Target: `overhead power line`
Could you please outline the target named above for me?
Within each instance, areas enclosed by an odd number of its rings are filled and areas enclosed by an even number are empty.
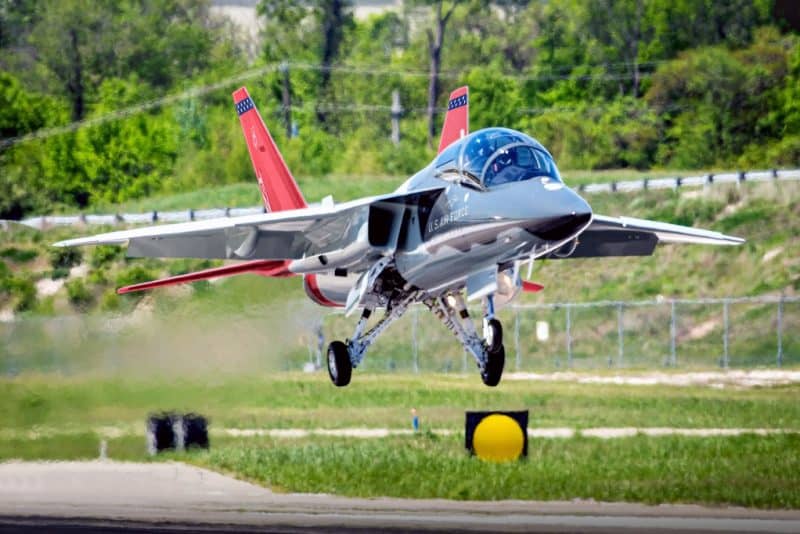
[[[153,109],[181,101],[186,99],[204,95],[265,74],[274,70],[274,65],[248,71],[222,80],[218,82],[189,89],[180,93],[165,96],[111,112],[101,116],[75,121],[66,125],[42,129],[23,135],[0,140],[0,148],[4,148],[31,140],[42,139],[75,131],[82,128],[93,126],[135,115]]]
[[[0,149],[35,140],[40,140],[121,119],[191,98],[202,96],[275,71],[280,67],[276,64],[250,70],[223,79],[217,82],[191,88],[182,92],[150,100],[96,117],[84,119],[61,126],[44,128],[25,134],[0,140]],[[344,65],[325,67],[318,65],[302,63],[289,64],[290,69],[304,71],[321,71],[325,70],[348,74],[407,77],[429,77],[428,71],[354,67]],[[571,79],[583,81],[616,81],[630,79],[630,74],[619,74],[609,73],[580,75],[559,74],[537,75],[501,74],[507,78],[523,81],[553,81]],[[321,104],[320,109],[336,112],[391,111],[391,106],[384,106],[329,104]],[[454,79],[463,75],[467,69],[460,71],[446,71],[439,74],[441,78]],[[640,77],[648,77],[649,73],[640,73]],[[528,113],[535,113],[539,110],[527,110]]]

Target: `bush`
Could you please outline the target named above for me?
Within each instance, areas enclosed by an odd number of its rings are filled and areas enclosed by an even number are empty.
[[[16,263],[25,263],[33,260],[38,256],[38,252],[34,249],[22,249],[12,246],[0,250],[0,256]]]
[[[68,277],[70,273],[70,269],[66,267],[56,267],[51,273],[51,278],[54,280],[60,279]]]
[[[115,284],[118,287],[126,286],[145,282],[154,279],[155,275],[150,271],[144,267],[139,265],[134,265],[118,274]],[[134,293],[123,295],[123,297],[135,299],[139,299],[142,295],[142,293]]]
[[[95,269],[105,266],[124,257],[124,249],[119,246],[100,245],[93,248],[91,254],[89,261],[91,267]]]
[[[82,254],[79,248],[68,247],[52,247],[49,251],[49,257],[51,266],[55,269],[68,269],[81,263],[82,259]]]
[[[101,310],[106,311],[117,311],[120,307],[120,296],[116,294],[116,290],[112,288],[103,293],[101,298],[100,305]]]
[[[31,310],[36,304],[36,289],[34,284],[30,279],[26,278],[12,277],[6,281],[5,286],[13,302],[13,311],[20,312]]]
[[[75,307],[81,310],[85,310],[90,306],[94,299],[92,294],[81,279],[74,279],[65,284],[69,301]]]

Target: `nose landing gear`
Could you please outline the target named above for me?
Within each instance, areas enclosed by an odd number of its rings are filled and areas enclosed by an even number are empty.
[[[483,338],[478,333],[470,317],[463,298],[459,292],[448,296],[423,301],[429,308],[459,340],[468,352],[473,355],[480,371],[481,378],[484,384],[491,387],[497,386],[501,379],[505,361],[505,352],[503,344],[502,325],[494,316],[493,297],[487,297],[487,313],[483,325]]]
[[[484,339],[486,346],[486,358],[484,366],[481,369],[481,378],[485,385],[493,387],[498,385],[502,376],[505,360],[505,353],[502,335],[502,326],[499,320],[495,318],[484,319]]]

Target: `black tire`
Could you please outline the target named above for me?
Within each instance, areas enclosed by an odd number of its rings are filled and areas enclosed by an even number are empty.
[[[491,344],[489,344],[487,339],[487,344],[489,352],[497,352],[503,345],[503,333],[502,326],[499,320],[493,318],[488,321],[488,327],[492,330],[491,339]]]
[[[327,352],[327,359],[329,375],[334,385],[338,387],[344,387],[350,383],[352,372],[352,365],[347,347],[342,341],[334,341],[329,344]]]
[[[505,353],[504,346],[500,345],[499,349],[492,351],[487,351],[488,360],[484,369],[481,373],[481,377],[484,384],[491,387],[494,387],[498,385],[501,379],[504,367],[505,359]]]

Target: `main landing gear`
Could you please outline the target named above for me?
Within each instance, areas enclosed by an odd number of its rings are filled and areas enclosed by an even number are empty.
[[[494,305],[492,296],[486,297],[486,313],[483,320],[482,337],[478,332],[468,313],[463,297],[459,292],[422,301],[458,339],[469,353],[475,358],[483,383],[489,386],[497,386],[501,379],[505,362],[505,351],[503,343],[503,330],[500,321],[494,317]],[[371,328],[367,330],[367,323],[373,311],[370,307],[364,309],[356,327],[352,338],[345,341],[334,341],[328,346],[327,355],[328,370],[331,380],[336,387],[343,387],[350,383],[353,369],[360,365],[369,346],[390,324],[402,316],[410,304],[417,300],[418,294],[406,294],[400,301],[388,305],[384,316]]]
[[[400,318],[414,300],[416,294],[411,294],[396,303],[388,305],[384,316],[370,329],[366,330],[367,322],[372,314],[373,308],[365,308],[357,324],[353,337],[345,342],[339,341],[334,341],[329,344],[327,354],[328,371],[333,384],[339,388],[350,384],[352,370],[362,362],[367,349],[382,332],[393,322]]]
[[[486,298],[486,314],[483,320],[483,337],[479,336],[471,319],[462,295],[457,293],[425,301],[426,305],[458,339],[469,353],[473,355],[479,368],[482,380],[485,385],[493,387],[498,385],[502,376],[505,360],[505,355],[502,326],[499,320],[494,317],[494,304],[492,295]]]

